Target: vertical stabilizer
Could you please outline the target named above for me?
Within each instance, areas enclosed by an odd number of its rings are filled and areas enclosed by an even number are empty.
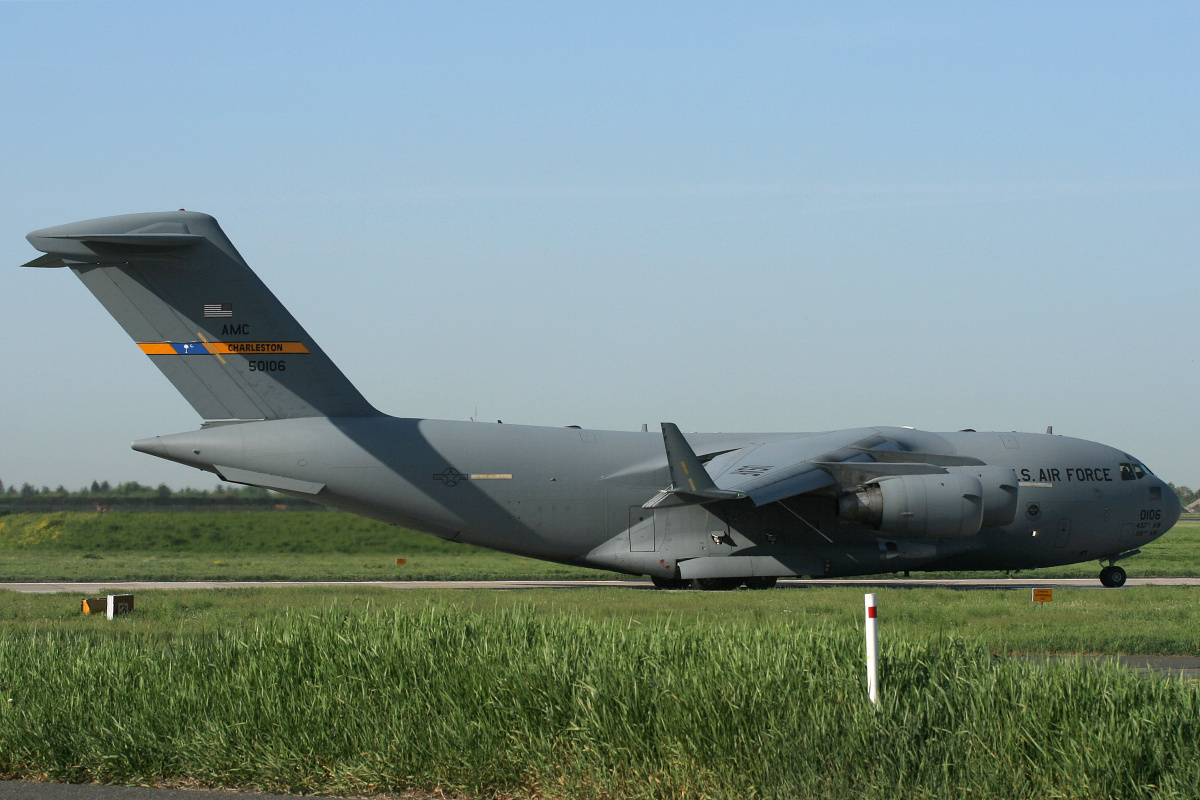
[[[240,420],[330,416],[362,416],[378,414],[247,265],[210,215],[184,211],[106,217],[35,231],[26,238],[46,254],[26,266],[70,268],[205,420]]]

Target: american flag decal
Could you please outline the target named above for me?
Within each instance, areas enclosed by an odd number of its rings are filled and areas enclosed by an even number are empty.
[[[203,309],[203,317],[210,318],[233,317],[232,303],[215,303],[213,304],[204,304]]]

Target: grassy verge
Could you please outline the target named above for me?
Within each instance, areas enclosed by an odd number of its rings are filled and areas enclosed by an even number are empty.
[[[1176,680],[1147,680],[1115,667],[998,659],[976,639],[889,632],[881,651],[882,706],[865,701],[861,662],[861,593],[841,590],[706,596],[621,590],[560,591],[536,606],[520,595],[300,592],[310,603],[215,630],[176,618],[176,631],[140,627],[136,615],[88,626],[6,624],[0,637],[0,771],[66,781],[196,780],[207,785],[331,793],[433,789],[470,795],[570,798],[1191,797],[1200,783],[1200,687]],[[795,612],[807,597],[821,595],[839,600],[838,618]],[[665,612],[619,611],[646,596],[678,606]],[[741,603],[761,604],[764,624],[749,624],[735,613]],[[798,608],[777,607],[781,595]]]
[[[165,643],[191,636],[254,629],[287,614],[318,614],[333,603],[350,611],[372,608],[418,612],[461,612],[484,615],[523,609],[538,615],[580,615],[591,621],[636,626],[670,625],[704,630],[715,626],[753,630],[859,626],[862,613],[862,589],[827,587],[734,593],[664,592],[635,588],[582,588],[566,590],[392,590],[369,587],[290,587],[286,588],[137,592],[137,613],[112,622],[80,613],[81,596],[70,594],[36,595],[0,592],[0,636],[31,632],[76,633],[105,638],[144,637]],[[1200,655],[1200,609],[1191,588],[1145,586],[1121,590],[1057,589],[1054,602],[1044,606],[1031,602],[1028,592],[881,589],[877,592],[884,635],[931,642],[948,635],[967,638],[995,652],[1172,655]]]
[[[179,580],[493,580],[506,579],[588,580],[625,578],[629,576],[496,553],[465,545],[457,545],[457,552],[401,556],[386,554],[302,554],[280,553],[244,554],[155,552],[81,555],[77,553],[41,552],[16,554],[0,552],[0,581],[84,581]],[[396,557],[405,557],[407,564],[396,565]]]
[[[0,581],[203,580],[358,580],[577,579],[621,577],[613,573],[548,563],[444,541],[430,536],[339,512],[168,512],[13,514],[0,518]],[[1123,564],[1133,576],[1200,576],[1200,520],[1188,520]],[[1029,571],[1022,576],[1096,578],[1099,566],[1093,561],[1078,565]],[[913,573],[917,577],[996,577],[993,573]],[[407,560],[403,567],[395,564],[398,557]]]
[[[586,579],[622,577],[614,573],[556,564],[445,541],[433,536],[338,512],[182,512],[168,512],[15,514],[0,518],[0,581],[197,580],[450,580],[473,579]]]

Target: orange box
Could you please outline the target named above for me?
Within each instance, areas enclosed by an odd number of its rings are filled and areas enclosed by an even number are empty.
[[[89,614],[103,614],[107,612],[107,598],[87,598],[82,601],[82,613],[86,615]]]

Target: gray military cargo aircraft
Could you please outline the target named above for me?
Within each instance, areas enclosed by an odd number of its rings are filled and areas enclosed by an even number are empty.
[[[832,577],[928,570],[1020,570],[1099,560],[1103,585],[1122,586],[1127,574],[1117,563],[1169,530],[1182,512],[1177,495],[1133,456],[1104,444],[1047,434],[962,431],[935,433],[903,427],[867,427],[818,433],[683,434],[674,423],[662,423],[661,434],[401,418],[385,415],[369,404],[242,259],[211,215],[181,211],[106,217],[35,231],[26,238],[44,254],[26,267],[70,267],[204,420],[198,430],[137,440],[133,449],[216,474],[225,481],[261,487],[457,541],[552,561],[650,576],[659,588],[766,588],[786,576]]]

